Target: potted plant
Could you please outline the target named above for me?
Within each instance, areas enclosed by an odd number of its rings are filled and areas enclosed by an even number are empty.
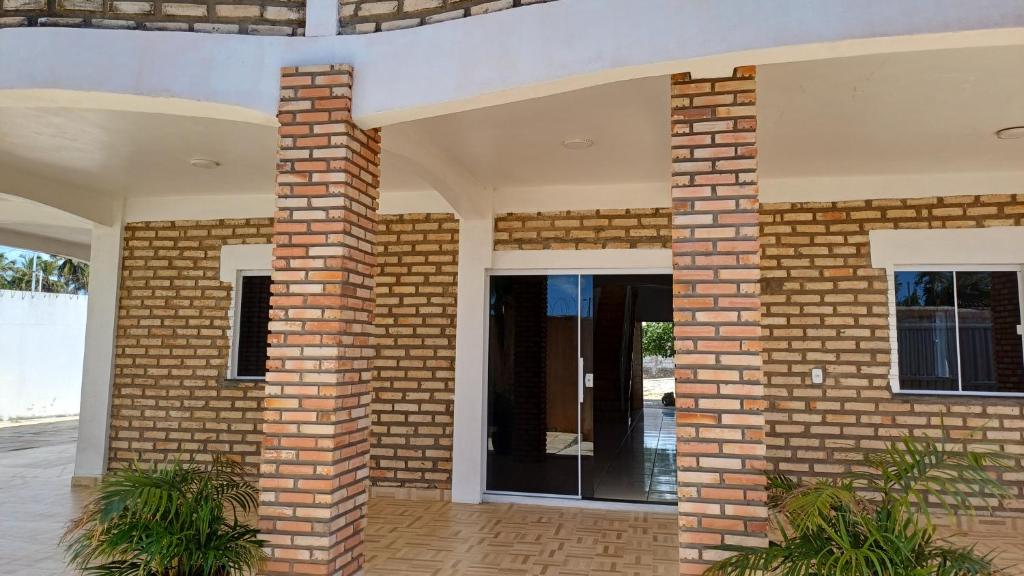
[[[863,470],[840,477],[803,484],[783,476],[770,476],[768,500],[773,525],[781,535],[766,548],[726,545],[722,549],[737,553],[716,563],[707,573],[716,576],[749,576],[767,574],[781,576],[969,576],[994,574],[992,554],[979,554],[973,546],[959,546],[937,536],[930,509],[937,508],[952,514],[972,514],[976,503],[1002,501],[1009,492],[989,474],[989,469],[1005,469],[1010,460],[994,452],[951,451],[935,440],[906,437],[879,452],[866,453]]]
[[[257,531],[244,521],[244,517],[255,512],[258,500],[257,490],[245,477],[245,470],[237,463],[218,456],[209,464],[175,461],[161,467],[143,467],[137,464],[110,472],[99,485],[97,493],[88,503],[80,516],[69,525],[62,539],[67,551],[69,565],[91,576],[232,576],[253,574],[266,558]]]

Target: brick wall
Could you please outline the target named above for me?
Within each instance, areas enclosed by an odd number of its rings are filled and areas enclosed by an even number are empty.
[[[764,396],[760,335],[758,189],[756,134],[756,69],[738,67],[731,77],[697,80],[684,73],[672,77],[672,196],[673,306],[674,312],[677,445],[681,575],[702,574],[709,564],[723,557],[722,544],[761,546],[767,545],[767,514],[765,486]]]
[[[844,472],[867,451],[903,434],[938,434],[942,424],[952,439],[995,448],[1016,459],[1014,469],[1002,475],[1019,497],[1024,496],[1024,399],[923,396],[895,396],[889,391],[890,353],[886,272],[870,266],[869,230],[884,228],[959,228],[1024,225],[1024,195],[1008,195],[763,205],[761,211],[764,370],[771,404],[768,416],[769,459],[775,470],[796,476],[825,476]],[[826,380],[823,386],[810,385],[810,368],[818,366],[826,368]],[[1024,501],[1016,500],[999,513],[1024,513]],[[970,431],[983,427],[982,438],[968,441]]]
[[[517,250],[648,249],[669,248],[671,244],[671,208],[650,208],[646,209],[616,209],[500,214],[495,217],[494,249],[498,251]]]
[[[451,485],[457,270],[459,221],[451,214],[407,214],[381,217],[377,248],[378,268],[376,279],[375,344],[377,351],[373,383],[371,450],[371,479],[377,493],[398,492],[403,495],[433,491],[436,497],[445,498]]]
[[[375,351],[373,345],[374,283],[380,155],[380,130],[361,130],[351,119],[353,67],[340,64],[282,68],[278,114],[279,134],[270,329],[263,427],[264,437],[258,484],[260,492],[259,525],[269,558],[262,575],[350,575],[362,573],[369,482],[370,410]]]
[[[472,16],[523,6],[548,2],[554,0],[340,0],[340,16],[342,33],[366,33],[407,28]]]
[[[115,351],[116,356],[112,400],[109,461],[113,467],[136,460],[162,460],[181,453],[207,457],[212,452],[231,452],[254,468],[259,459],[262,384],[223,384],[230,348],[229,324],[232,286],[219,281],[219,258],[222,245],[270,242],[270,219],[206,221],[144,222],[127,224],[124,234],[123,261]]]
[[[295,36],[303,34],[306,0],[42,0],[0,0],[0,27],[47,26],[185,31]]]

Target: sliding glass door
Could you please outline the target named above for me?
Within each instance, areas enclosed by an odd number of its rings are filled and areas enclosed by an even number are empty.
[[[643,336],[645,324],[664,324],[672,331],[671,275],[563,275],[493,275],[490,279],[490,304],[486,491],[493,493],[511,493],[592,499],[673,504],[676,500],[674,382],[671,363],[665,368],[663,358],[644,356]]]
[[[580,343],[581,289],[585,284],[578,275],[518,275],[491,277],[489,346],[487,460],[487,491],[580,497],[580,458],[586,447],[581,436],[581,405],[585,383],[583,378]]]

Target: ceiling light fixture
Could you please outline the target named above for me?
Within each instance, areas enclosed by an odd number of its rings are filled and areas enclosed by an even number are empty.
[[[216,168],[220,166],[220,162],[212,159],[204,158],[194,158],[189,160],[189,164],[193,167],[203,169],[212,169]]]
[[[998,130],[995,134],[997,138],[1003,140],[1020,139],[1024,139],[1024,126],[1013,126]]]
[[[590,148],[594,145],[594,140],[587,138],[568,138],[562,141],[562,146],[567,149],[572,150],[582,150]]]

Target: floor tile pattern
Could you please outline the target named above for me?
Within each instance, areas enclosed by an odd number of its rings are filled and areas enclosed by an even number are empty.
[[[503,504],[466,505],[401,500],[371,499],[367,543],[367,576],[656,576],[677,574],[677,539],[675,515]],[[4,576],[70,576],[57,543],[67,521],[75,515],[88,496],[88,489],[69,487],[73,467],[77,422],[61,422],[0,429],[0,573]],[[980,551],[999,550],[998,563],[1008,569],[1000,576],[1024,576],[1024,532],[1003,532],[978,532],[956,536],[957,542],[978,543]]]
[[[563,576],[606,575],[647,576],[676,575],[678,571],[676,515],[505,504],[462,505],[447,503],[376,499],[370,502],[367,576],[390,576],[396,574],[412,576]]]

